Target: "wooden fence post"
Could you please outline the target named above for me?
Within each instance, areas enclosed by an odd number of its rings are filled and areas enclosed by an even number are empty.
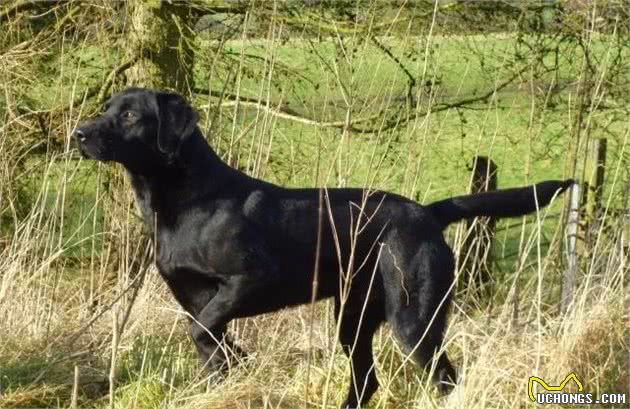
[[[460,254],[460,264],[462,268],[462,288],[472,288],[477,294],[481,294],[491,280],[491,269],[493,261],[492,252],[492,247],[495,235],[496,225],[495,219],[486,217],[480,217],[467,220],[465,237]],[[474,158],[470,169],[473,173],[470,193],[476,193],[497,190],[497,166],[492,160],[484,156],[478,156]]]

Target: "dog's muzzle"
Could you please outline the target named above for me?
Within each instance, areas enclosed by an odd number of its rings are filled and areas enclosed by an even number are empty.
[[[72,136],[73,136],[79,151],[82,157],[86,159],[102,159],[103,149],[98,142],[99,141],[94,139],[94,135],[90,135],[90,131],[78,128],[73,132]]]

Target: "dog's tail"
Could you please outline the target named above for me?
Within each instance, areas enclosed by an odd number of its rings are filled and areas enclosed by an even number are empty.
[[[483,216],[499,218],[521,216],[535,211],[547,205],[555,195],[563,192],[576,182],[570,179],[563,181],[546,181],[531,186],[501,190],[455,197],[435,202],[427,206],[444,229],[450,224],[468,218]]]

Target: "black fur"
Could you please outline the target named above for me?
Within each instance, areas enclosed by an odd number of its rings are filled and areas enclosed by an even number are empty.
[[[226,325],[234,318],[252,316],[310,302],[312,296],[318,225],[319,189],[288,189],[252,178],[225,164],[212,150],[196,126],[197,116],[179,95],[133,88],[112,97],[103,115],[79,128],[76,132],[81,152],[90,159],[118,161],[127,169],[148,229],[156,225],[157,266],[177,300],[195,319],[192,324],[192,336],[203,363],[215,369],[225,365],[226,357],[219,346],[232,344],[225,338]],[[323,189],[324,211],[317,299],[333,297],[341,321],[339,338],[344,351],[351,359],[351,384],[343,407],[357,407],[366,402],[378,387],[371,348],[373,335],[382,322],[388,321],[403,347],[422,368],[428,365],[437,358],[433,381],[441,392],[449,392],[457,378],[445,352],[435,356],[442,343],[450,297],[454,266],[453,256],[441,233],[446,225],[463,218],[477,216],[516,216],[531,212],[547,204],[553,195],[566,189],[571,181],[549,181],[530,187],[448,199],[425,207],[396,194],[362,189]],[[343,312],[340,293],[346,296]]]
[[[507,189],[445,199],[431,204],[427,206],[435,216],[444,229],[450,224],[465,219],[479,216],[500,217],[512,217],[519,216],[533,212],[548,205],[554,196],[562,192],[572,185],[574,181],[569,179],[564,181],[545,181],[529,187]]]

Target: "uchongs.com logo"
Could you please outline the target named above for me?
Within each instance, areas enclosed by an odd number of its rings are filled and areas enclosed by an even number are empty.
[[[595,404],[618,405],[624,405],[628,402],[626,394],[620,393],[604,393],[596,396],[592,393],[584,392],[584,385],[573,371],[567,375],[564,380],[557,385],[550,385],[538,376],[530,376],[528,384],[528,392],[530,400],[540,405],[547,404]],[[565,392],[564,389],[572,380],[577,388],[577,392]],[[534,384],[537,383],[541,386],[535,394],[534,390]]]

